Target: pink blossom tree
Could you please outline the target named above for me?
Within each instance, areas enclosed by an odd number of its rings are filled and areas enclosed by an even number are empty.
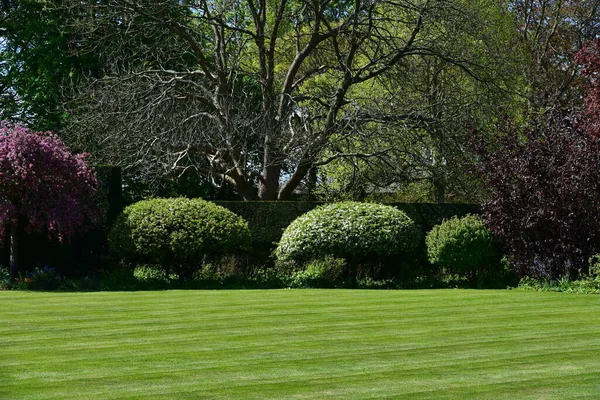
[[[93,199],[98,185],[94,170],[86,165],[83,154],[73,155],[62,141],[50,132],[33,132],[24,126],[3,121],[0,124],[0,235],[4,238],[8,232],[10,236],[10,273],[13,278],[17,275],[19,268],[19,241],[23,232],[46,231],[51,238],[55,238],[62,242],[77,232],[81,232],[90,227],[93,220],[101,214]]]

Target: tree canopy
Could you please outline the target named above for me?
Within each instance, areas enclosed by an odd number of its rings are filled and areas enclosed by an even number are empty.
[[[116,39],[105,32],[127,29],[116,48],[139,48],[139,37],[173,43],[157,52],[142,47],[139,58],[127,52],[121,59],[116,52],[113,67],[102,79],[92,79],[73,103],[71,132],[81,140],[92,139],[84,145],[104,150],[103,159],[143,170],[182,171],[193,170],[208,177],[214,185],[233,184],[244,199],[289,199],[312,169],[341,159],[394,161],[394,141],[387,139],[403,128],[432,131],[434,125],[441,125],[442,112],[435,113],[422,102],[426,94],[411,89],[411,71],[430,62],[440,77],[447,70],[454,80],[479,91],[485,88],[503,90],[510,75],[499,60],[510,58],[497,35],[506,35],[510,22],[498,7],[486,2],[421,0],[336,2],[300,0],[219,2],[155,0],[144,2],[118,0],[107,3],[76,2],[94,18],[75,18],[71,23],[88,37],[88,46]],[[357,143],[377,145],[353,146]],[[89,133],[83,139],[79,132]]]
[[[96,62],[88,55],[77,54],[77,49],[63,15],[59,11],[46,7],[45,3],[35,0],[4,1],[0,7],[0,119],[8,119],[21,122],[41,130],[58,129],[67,117],[62,110],[61,103],[70,83],[76,80],[83,70],[90,70]]]
[[[124,166],[127,176],[147,182],[192,174],[216,187],[231,186],[242,199],[289,199],[296,190],[312,190],[317,186],[338,193],[354,187],[359,198],[363,190],[379,186],[401,187],[424,181],[437,202],[453,197],[466,198],[479,191],[467,169],[473,163],[466,144],[474,127],[493,136],[499,132],[498,122],[507,119],[526,121],[526,115],[557,107],[570,107],[581,102],[581,84],[573,54],[597,32],[599,0],[518,0],[503,2],[488,0],[257,0],[56,0],[48,1],[3,2],[0,11],[0,107],[2,115],[42,128],[53,127],[74,148],[91,152],[96,161]]]

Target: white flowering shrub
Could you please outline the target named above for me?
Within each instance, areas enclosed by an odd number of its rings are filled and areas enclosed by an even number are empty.
[[[319,207],[297,218],[285,229],[276,251],[278,260],[304,262],[329,257],[342,258],[361,262],[387,258],[411,253],[419,246],[420,230],[405,213],[393,207],[378,204],[351,202],[342,202]]]

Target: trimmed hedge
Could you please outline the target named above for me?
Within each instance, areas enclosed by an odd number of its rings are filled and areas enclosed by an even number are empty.
[[[213,203],[199,199],[171,198],[140,201],[126,207],[113,226],[108,236],[110,252],[119,260],[128,263],[137,263],[160,264],[167,272],[172,271],[178,274],[181,279],[187,279],[202,265],[204,257],[215,257],[248,249],[250,245],[250,233],[247,223],[240,217],[228,210]]]
[[[97,165],[93,167],[96,172],[99,185],[97,193],[98,195],[98,203],[103,213],[104,218],[103,227],[108,228],[113,223],[124,208],[124,203],[122,187],[122,173],[120,167],[108,165]]]
[[[265,250],[273,249],[280,239],[284,231],[290,223],[303,214],[319,206],[326,204],[322,202],[272,201],[252,201],[248,202],[216,201],[215,203],[224,207],[239,215],[247,221],[252,235],[253,248]],[[446,204],[424,203],[390,203],[386,205],[392,206],[406,213],[422,229],[423,233],[427,232],[445,219],[455,216],[463,216],[469,214],[481,214],[481,206],[477,204]]]
[[[274,249],[275,245],[280,239],[285,228],[294,220],[301,215],[324,203],[319,202],[273,201],[250,201],[246,202],[238,201],[216,201],[215,203],[226,208],[245,219],[248,223],[252,236],[252,241],[253,247],[266,250]]]

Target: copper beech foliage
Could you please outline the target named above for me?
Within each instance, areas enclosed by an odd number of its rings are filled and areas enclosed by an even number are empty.
[[[532,121],[525,130],[509,126],[503,135],[492,145],[481,143],[476,147],[480,157],[480,166],[486,177],[492,199],[484,204],[484,219],[496,238],[502,242],[505,252],[514,266],[520,274],[543,278],[575,277],[586,271],[589,257],[600,252],[600,82],[597,77],[600,70],[600,41],[595,41],[587,44],[575,57],[583,67],[582,74],[589,80],[583,113],[552,112]]]
[[[586,89],[585,106],[583,114],[586,123],[582,127],[590,137],[596,139],[600,138],[600,82],[599,78],[600,70],[600,38],[587,43],[575,56],[575,60],[582,66],[582,74],[586,77],[588,85]]]

